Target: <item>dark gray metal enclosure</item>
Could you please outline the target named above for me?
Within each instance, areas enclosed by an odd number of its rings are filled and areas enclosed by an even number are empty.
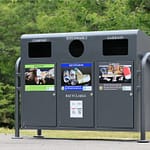
[[[150,67],[144,63],[145,72],[142,75],[142,68],[141,61],[143,57],[150,49],[150,38],[139,30],[119,30],[117,31],[78,32],[68,33],[40,34],[29,34],[21,36],[21,58],[20,71],[18,71],[20,79],[21,107],[21,128],[28,129],[68,129],[91,130],[106,130],[129,131],[150,130],[150,94],[149,90],[150,86],[150,82],[149,78],[150,74]],[[142,81],[144,85],[142,94]],[[144,94],[144,99],[141,98]]]

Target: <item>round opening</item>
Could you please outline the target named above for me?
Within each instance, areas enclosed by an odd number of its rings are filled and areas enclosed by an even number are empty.
[[[74,57],[79,57],[83,54],[84,50],[84,46],[82,42],[79,40],[75,40],[71,42],[69,46],[69,50],[70,54]]]

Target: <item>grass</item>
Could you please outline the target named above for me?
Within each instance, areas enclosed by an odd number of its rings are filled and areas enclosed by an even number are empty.
[[[43,129],[42,134],[45,138],[58,138],[75,139],[112,139],[129,140],[137,140],[141,137],[140,136],[139,132],[117,132],[99,131],[81,131],[63,130],[44,130]],[[20,135],[23,136],[27,136],[31,137],[36,135],[36,130],[20,130]],[[14,135],[15,133],[13,129],[0,128],[0,134],[9,134]],[[146,134],[146,138],[149,139],[150,139],[150,132],[147,132]]]

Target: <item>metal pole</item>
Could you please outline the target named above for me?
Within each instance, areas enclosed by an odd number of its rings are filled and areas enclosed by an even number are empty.
[[[145,125],[145,102],[144,87],[144,82],[145,68],[147,61],[150,56],[150,52],[146,53],[142,59],[141,64],[141,70],[142,68],[141,73],[141,92],[140,96],[141,94],[140,103],[140,116],[141,114],[140,119],[140,138],[139,142],[143,143],[147,143],[148,141],[146,140]]]
[[[37,130],[37,135],[40,136],[42,135],[42,130],[40,129]]]
[[[20,92],[19,82],[18,78],[20,75],[20,69],[21,57],[19,57],[16,62],[15,67],[15,74],[16,72],[15,77],[15,137],[13,138],[20,138],[19,125],[19,106]]]
[[[33,137],[36,138],[44,138],[44,136],[42,136],[42,130],[41,129],[37,129],[37,135]]]

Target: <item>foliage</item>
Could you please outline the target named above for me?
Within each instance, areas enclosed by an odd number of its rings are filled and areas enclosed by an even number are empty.
[[[4,83],[0,83],[0,126],[4,126],[7,127],[12,128],[14,124],[14,87],[9,85],[10,84],[4,85]]]
[[[129,29],[133,29],[137,28],[142,30],[150,35],[150,0],[0,0],[0,55],[0,119],[0,126],[9,124],[12,127],[14,109],[14,93],[13,91],[15,70],[14,65],[17,58],[20,54],[20,37],[22,34],[37,33],[65,32],[82,31],[107,30]]]

